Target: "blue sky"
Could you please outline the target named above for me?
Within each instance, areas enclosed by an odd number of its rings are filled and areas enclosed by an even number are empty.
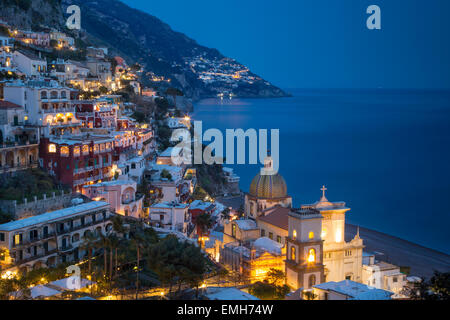
[[[166,0],[162,1],[142,0],[122,0],[129,5],[153,15],[170,25],[174,30],[182,32],[203,45],[219,49],[222,53],[250,67],[252,71],[262,76],[273,83],[284,88],[450,88],[450,0],[444,0],[190,0]],[[366,8],[373,3],[381,8],[381,30],[367,30],[366,25]]]

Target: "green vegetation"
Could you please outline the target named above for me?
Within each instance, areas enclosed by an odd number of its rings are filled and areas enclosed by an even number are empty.
[[[14,214],[2,212],[0,209],[0,224],[3,224],[14,220],[15,217]]]
[[[207,259],[200,248],[188,242],[179,241],[174,235],[169,235],[158,243],[150,247],[148,251],[148,264],[158,276],[162,284],[168,286],[169,291],[168,295],[171,296],[173,287],[178,286],[179,293],[184,283],[195,289],[198,295],[198,289],[203,280],[208,269]]]
[[[405,294],[410,296],[411,300],[435,300],[446,301],[450,300],[450,272],[442,272],[435,271],[433,276],[426,282],[424,278],[420,283],[416,283],[413,287],[405,290]]]
[[[207,164],[194,165],[197,172],[198,182],[201,187],[208,193],[211,195],[216,195],[222,193],[223,188],[226,182],[226,181],[223,175],[222,165],[218,164],[207,165]]]
[[[165,178],[169,180],[170,181],[172,180],[172,176],[168,170],[164,169],[163,169],[160,174],[161,179],[162,178]]]
[[[144,113],[138,111],[134,112],[131,116],[133,118],[138,122],[141,123],[145,122],[146,118]]]
[[[171,141],[170,140],[172,133],[171,129],[166,125],[159,125],[157,128],[157,141],[159,145],[159,150],[162,151],[166,149],[172,145]]]
[[[209,195],[201,186],[197,185],[194,190],[193,194],[192,195],[192,199],[197,200],[201,200],[203,201]]]
[[[64,188],[61,184],[57,182],[55,178],[41,169],[35,168],[37,169],[29,169],[21,172],[17,172],[14,176],[7,177],[6,175],[0,176],[0,200],[16,200],[19,202],[26,198],[30,199],[36,196],[40,199],[42,199],[44,194],[51,196],[53,192],[60,192],[61,190],[68,191],[70,188]]]
[[[249,287],[249,293],[263,300],[282,300],[285,298],[286,294],[290,292],[290,288],[284,284],[285,274],[280,270],[274,269],[272,268],[267,274],[266,279],[255,283]]]

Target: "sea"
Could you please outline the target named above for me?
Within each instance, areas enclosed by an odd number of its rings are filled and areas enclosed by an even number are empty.
[[[208,99],[197,102],[194,107],[193,120],[202,120],[203,132],[209,128],[219,128],[225,136],[225,129],[279,129],[279,172],[287,183],[288,194],[292,196],[294,207],[315,202],[322,196],[321,185],[327,187],[326,196],[329,201],[344,201],[351,209],[346,215],[347,222],[390,234],[445,253],[450,253],[450,91],[369,89],[365,90],[317,90],[289,89],[293,97],[265,99]],[[236,174],[240,176],[240,187],[244,192],[248,191],[251,181],[261,167],[260,163],[254,164],[224,165],[233,168]]]

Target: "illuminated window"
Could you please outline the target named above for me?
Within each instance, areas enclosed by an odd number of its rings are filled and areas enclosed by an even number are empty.
[[[322,239],[326,237],[327,233],[327,229],[324,227],[322,228],[321,237]]]
[[[295,230],[293,230],[293,239],[296,240],[297,236],[297,231]]]
[[[16,234],[14,237],[14,244],[17,245],[18,245],[22,243],[22,234]]]
[[[80,156],[80,147],[74,147],[74,156]]]
[[[308,237],[309,239],[313,239],[314,237],[314,232],[310,231],[308,235]]]
[[[56,145],[54,144],[50,144],[48,148],[49,153],[56,153]]]
[[[94,153],[98,153],[99,151],[99,145],[94,145]]]
[[[82,151],[83,155],[85,155],[89,154],[89,146],[87,145],[83,145],[82,147]]]
[[[316,258],[316,253],[315,249],[311,248],[312,249],[309,249],[308,253],[308,257],[307,261],[310,263],[311,263],[315,262]]]
[[[232,237],[236,237],[236,226],[234,223],[232,226]]]
[[[291,260],[296,261],[296,248],[293,246],[291,246]]]
[[[65,157],[69,156],[69,147],[65,146],[62,146],[60,150],[61,156],[65,156]]]

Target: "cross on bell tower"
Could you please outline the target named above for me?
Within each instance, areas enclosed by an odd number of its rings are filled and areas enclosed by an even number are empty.
[[[322,199],[320,200],[327,200],[325,194],[325,192],[327,189],[324,184],[320,190],[322,191]]]

